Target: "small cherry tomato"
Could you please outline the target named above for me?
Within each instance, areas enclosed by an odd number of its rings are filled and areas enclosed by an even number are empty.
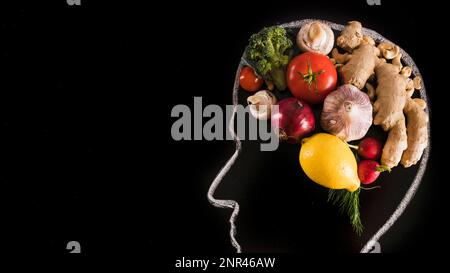
[[[240,77],[239,80],[241,88],[249,92],[255,92],[261,89],[263,83],[263,79],[259,78],[255,73],[251,67],[247,66],[243,67],[240,73]]]

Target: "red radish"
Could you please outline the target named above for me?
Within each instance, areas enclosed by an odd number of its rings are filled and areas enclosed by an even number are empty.
[[[378,162],[371,160],[363,160],[358,163],[358,176],[362,184],[370,184],[376,180],[381,172],[385,171],[389,171],[390,173],[390,168],[386,166],[382,165],[381,166]]]
[[[278,102],[278,112],[273,113],[271,118],[273,131],[277,133],[281,140],[286,141],[289,143],[297,143],[306,135],[313,131],[315,127],[315,120],[313,112],[309,105],[295,98],[286,98]]]
[[[359,143],[358,148],[358,153],[362,158],[366,159],[370,159],[374,160],[378,159],[381,155],[382,150],[382,146],[381,142],[377,139],[372,137],[369,137],[365,138]]]

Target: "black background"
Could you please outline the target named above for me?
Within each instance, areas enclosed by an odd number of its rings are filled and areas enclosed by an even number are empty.
[[[80,241],[84,255],[146,253],[165,256],[170,260],[178,254],[217,254],[233,252],[228,236],[228,211],[212,207],[205,197],[211,181],[234,150],[233,142],[173,141],[170,134],[171,122],[170,111],[175,104],[193,105],[193,96],[201,96],[204,104],[231,105],[231,92],[236,68],[249,36],[263,27],[305,18],[319,18],[343,24],[350,20],[358,20],[398,44],[412,56],[423,74],[432,109],[432,153],[427,171],[419,191],[403,216],[382,239],[382,251],[392,253],[426,253],[434,251],[446,241],[444,224],[446,184],[438,174],[444,152],[439,148],[445,135],[439,134],[445,127],[445,58],[437,57],[446,51],[438,45],[431,46],[429,38],[446,28],[443,8],[434,4],[403,1],[395,5],[382,0],[382,6],[368,6],[365,1],[300,2],[296,1],[267,3],[170,3],[166,6],[127,4],[123,2],[97,2],[82,0],[82,6],[68,6],[65,1],[1,4],[1,54],[0,104],[3,143],[1,151],[3,162],[1,197],[5,214],[5,240],[10,242],[10,251],[23,253],[32,252],[64,254],[66,243],[71,240]],[[292,182],[302,176],[295,159],[297,152],[283,144],[279,153],[260,153],[250,148],[238,159],[248,164],[238,165],[216,195],[240,200],[242,208],[238,221],[238,238],[246,252],[291,252],[303,255],[326,252],[351,253],[359,250],[362,244],[347,231],[346,219],[318,197],[325,194],[313,185],[296,184]],[[376,192],[370,194],[376,202]],[[368,227],[373,233],[377,227]]]

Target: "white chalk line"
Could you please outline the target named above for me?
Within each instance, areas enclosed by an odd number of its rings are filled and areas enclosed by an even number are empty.
[[[228,130],[233,138],[236,146],[235,151],[223,167],[219,172],[213,181],[208,191],[207,197],[210,203],[215,206],[221,208],[228,208],[233,209],[232,213],[229,220],[230,226],[230,236],[231,242],[237,253],[242,253],[241,247],[236,238],[236,219],[239,212],[239,203],[234,200],[228,200],[218,199],[214,198],[215,191],[236,160],[241,150],[241,142],[239,138],[236,134],[234,130],[234,118],[237,110],[238,102],[239,79],[238,78],[239,72],[242,66],[242,63],[240,63],[236,76],[233,88],[233,111],[231,116]]]

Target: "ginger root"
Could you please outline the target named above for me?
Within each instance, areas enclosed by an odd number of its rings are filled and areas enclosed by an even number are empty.
[[[350,21],[341,33],[339,37],[337,38],[336,42],[338,46],[349,52],[350,52],[355,48],[359,46],[363,38],[362,30],[362,26],[360,22],[356,21]]]
[[[403,109],[405,105],[406,97],[407,78],[400,73],[400,67],[389,63],[380,62],[380,63],[375,69],[378,85],[376,89],[376,94],[377,98],[374,104],[374,111],[376,114],[374,118],[374,125],[381,125],[384,131],[387,131],[394,127],[403,115]]]
[[[400,163],[405,167],[410,167],[418,162],[428,144],[428,115],[424,110],[427,104],[423,100],[410,98],[414,91],[414,86],[411,91],[412,80],[407,77],[410,73],[406,73],[400,74],[401,66],[385,63],[380,63],[375,69],[378,82],[376,90],[377,99],[374,104],[374,110],[376,113],[374,120],[374,125],[381,125],[385,131],[389,130],[388,138],[383,148],[381,160],[382,164],[392,168],[396,166]],[[422,88],[418,83],[415,87]]]
[[[367,43],[362,43],[358,48],[354,49],[352,55],[339,54],[336,48],[332,51],[333,58],[338,62],[343,61],[344,65],[342,66],[340,71],[343,83],[346,84],[352,84],[362,90],[370,76],[374,73],[374,69],[379,60],[378,58],[379,50],[374,46]]]
[[[420,99],[415,99],[407,98],[406,103],[404,110],[407,120],[407,126],[408,146],[403,155],[401,159],[401,164],[405,167],[409,167],[417,163],[420,159],[422,155],[424,150],[428,144],[428,133],[427,128],[429,119],[427,114],[424,110],[426,106],[426,102]]]
[[[400,48],[396,45],[384,42],[376,45],[373,39],[362,34],[362,24],[356,21],[350,21],[336,40],[337,45],[347,52],[341,55],[335,47],[332,52],[332,57],[340,68],[340,73],[343,84],[352,84],[361,90],[366,86],[371,101],[375,100],[373,108],[375,114],[373,124],[381,126],[384,131],[389,131],[387,140],[383,148],[381,159],[381,163],[391,168],[396,166],[400,163],[405,167],[410,167],[418,162],[428,144],[428,115],[424,110],[426,105],[422,99],[411,99],[413,92],[421,88],[421,78],[417,77],[411,80],[412,68],[403,66],[401,61],[402,55]],[[375,89],[368,81],[375,74],[378,84]],[[389,64],[386,60],[392,60]]]
[[[407,128],[406,128],[404,115],[402,114],[398,121],[392,128],[389,132],[387,140],[383,148],[381,159],[381,163],[391,168],[397,166],[400,161],[402,157],[403,152],[407,149]]]
[[[372,38],[362,35],[362,27],[360,23],[355,21],[350,21],[337,39],[338,46],[352,53],[340,54],[336,48],[333,49],[332,56],[336,61],[338,63],[344,64],[340,70],[341,77],[344,84],[352,84],[361,90],[365,85],[370,76],[374,74],[374,69],[379,61],[380,50],[375,45],[375,43]]]

